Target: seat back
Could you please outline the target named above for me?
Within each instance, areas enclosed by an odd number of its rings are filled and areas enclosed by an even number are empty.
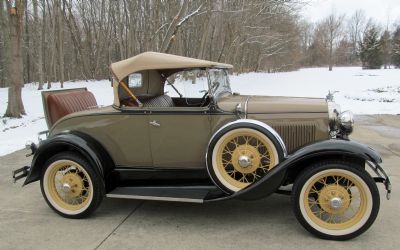
[[[173,101],[171,97],[167,95],[162,95],[152,98],[151,98],[142,102],[144,107],[173,107],[175,106]]]
[[[75,91],[57,92],[49,93],[47,97],[47,106],[48,116],[49,122],[48,120],[49,125],[52,125],[60,119],[65,116],[72,113],[80,111],[86,110],[92,107],[96,107],[97,105],[96,99],[92,93],[84,89],[80,91]]]

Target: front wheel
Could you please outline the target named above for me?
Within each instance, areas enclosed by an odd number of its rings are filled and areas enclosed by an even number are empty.
[[[283,154],[283,150],[279,148],[274,135],[267,131],[261,132],[253,127],[245,126],[232,129],[214,138],[209,149],[211,153],[207,160],[208,161],[207,168],[211,178],[215,184],[227,193],[231,193],[239,191],[256,182],[266,175],[270,170],[278,164]]]
[[[89,215],[91,213],[98,207],[102,200],[103,196],[103,191],[102,184],[99,177],[93,169],[90,163],[85,159],[79,155],[68,152],[63,153],[59,153],[48,160],[42,172],[41,181],[41,188],[43,196],[50,207],[63,217],[72,218],[82,218]]]
[[[371,176],[357,165],[347,162],[320,162],[311,167],[306,169],[297,179],[293,187],[292,201],[294,212],[298,220],[306,230],[323,239],[336,240],[347,240],[355,237],[366,231],[376,219],[379,210],[380,202],[379,192],[375,183]]]

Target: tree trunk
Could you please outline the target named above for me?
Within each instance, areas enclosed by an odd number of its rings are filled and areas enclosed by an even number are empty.
[[[42,34],[42,30],[45,28],[39,28],[40,26],[38,14],[38,0],[32,0],[33,5],[34,23],[34,46],[36,53],[36,64],[37,74],[39,79],[38,90],[42,90],[43,88],[44,79],[43,74],[43,47]],[[43,12],[45,11],[43,7]]]
[[[7,79],[7,72],[8,52],[7,45],[8,43],[6,38],[8,34],[7,30],[6,32],[6,27],[8,26],[6,23],[6,13],[4,10],[4,1],[0,0],[0,31],[1,29],[0,36],[0,88],[3,88],[8,86]]]
[[[333,44],[330,44],[329,53],[329,71],[332,71],[333,67]]]
[[[204,51],[209,34],[211,26],[212,14],[211,12],[212,8],[212,3],[210,2],[208,3],[207,14],[207,21],[205,25],[204,26],[201,38],[199,51],[198,52],[197,58],[201,58],[202,59],[204,55]]]
[[[20,0],[16,0],[16,11],[14,15],[13,8],[7,0],[7,8],[9,15],[10,24],[11,56],[12,57],[10,71],[10,76],[11,82],[8,92],[8,104],[6,112],[4,116],[9,117],[20,118],[21,116],[26,114],[25,111],[21,96],[21,92],[23,85],[23,68],[22,45],[23,28],[24,10],[24,1]]]
[[[25,68],[26,72],[26,82],[31,82],[30,69],[31,65],[30,64],[30,36],[28,22],[29,21],[27,8],[28,4],[28,1],[24,1],[25,7],[25,38],[26,58],[26,64],[24,68]]]
[[[59,62],[60,86],[62,89],[64,86],[64,49],[63,42],[64,44],[63,37],[63,23],[62,19],[63,15],[63,10],[59,1],[54,1],[57,2],[57,19],[58,33],[57,31],[58,37],[58,54]]]
[[[80,30],[73,14],[72,9],[72,4],[67,2],[66,0],[62,0],[65,6],[68,10],[68,15],[67,17],[67,12],[65,9],[64,14],[64,19],[70,31],[72,41],[79,54],[79,58],[82,64],[81,71],[85,79],[89,79],[92,76],[90,72],[87,60],[87,58],[84,54],[81,37]]]
[[[180,20],[187,11],[188,7],[188,2],[187,0],[183,0],[182,5],[179,11],[175,17],[173,19],[170,24],[166,34],[163,40],[161,47],[161,52],[168,53],[174,40],[176,31],[176,27],[177,27]]]

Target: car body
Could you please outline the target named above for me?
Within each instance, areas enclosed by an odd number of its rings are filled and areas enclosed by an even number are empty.
[[[43,92],[43,103],[49,131],[45,132],[46,138],[37,145],[28,143],[33,155],[32,164],[15,171],[14,178],[18,179],[27,176],[24,185],[40,180],[43,194],[50,207],[63,216],[71,218],[80,218],[88,215],[96,209],[103,197],[191,202],[201,203],[233,199],[253,200],[262,198],[276,192],[291,194],[295,213],[302,225],[309,231],[322,238],[340,240],[353,238],[367,229],[375,219],[379,209],[379,195],[375,182],[383,182],[389,195],[391,188],[389,178],[381,167],[382,159],[372,148],[348,139],[354,126],[351,112],[341,112],[338,105],[330,98],[281,97],[241,95],[231,92],[228,73],[232,65],[154,52],[147,52],[112,64],[114,99],[113,106],[97,107],[95,97],[85,89],[78,89]],[[357,193],[360,200],[354,216],[347,215]],[[315,209],[323,211],[322,218],[314,215]],[[367,172],[366,167],[374,171],[375,179]],[[304,200],[305,194],[313,203]]]

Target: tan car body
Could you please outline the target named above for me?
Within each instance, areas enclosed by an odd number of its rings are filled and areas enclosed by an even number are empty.
[[[211,137],[219,128],[228,123],[241,118],[241,115],[236,112],[236,107],[240,104],[247,118],[260,121],[274,128],[282,138],[287,148],[288,153],[292,153],[304,145],[329,138],[329,124],[327,103],[325,99],[313,98],[249,96],[232,95],[222,98],[216,104],[218,109],[214,112],[208,107],[170,107],[166,108],[152,107],[132,108],[128,110],[114,106],[107,107],[74,113],[63,118],[50,129],[50,137],[65,131],[78,131],[86,134],[96,139],[106,149],[117,166],[134,167],[178,168],[197,169],[205,168],[205,156],[208,143]],[[157,121],[161,126],[155,127],[150,125],[150,121]]]

